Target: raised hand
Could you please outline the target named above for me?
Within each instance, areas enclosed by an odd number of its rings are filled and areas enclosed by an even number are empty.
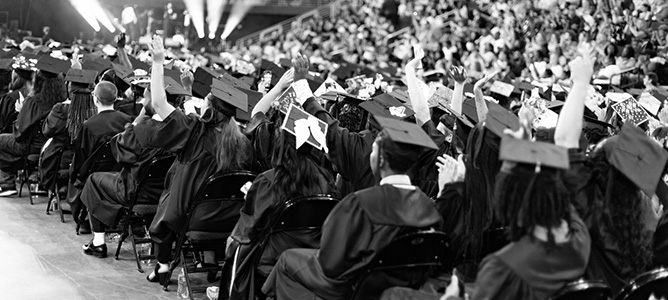
[[[149,45],[149,50],[154,63],[164,63],[165,59],[165,55],[166,51],[164,47],[162,37],[155,35],[151,43]]]
[[[439,175],[438,181],[439,189],[442,189],[444,185],[449,183],[463,181],[465,176],[465,167],[463,161],[463,156],[459,155],[461,156],[457,160],[450,156],[444,154],[437,158],[436,166],[438,167]]]
[[[117,48],[124,48],[126,44],[126,37],[125,33],[121,33],[117,36],[116,36],[115,40]]]
[[[594,70],[594,66],[596,59],[596,49],[587,43],[580,45],[578,50],[579,56],[575,59],[569,63],[569,66],[571,74],[571,78],[573,82],[584,83],[589,83],[593,74]]]
[[[524,114],[520,113],[520,128],[516,131],[514,131],[510,129],[504,129],[504,134],[511,137],[516,139],[520,139],[531,140],[531,134],[530,119],[528,119],[527,114]]]
[[[282,90],[287,89],[295,80],[295,68],[291,68],[283,74],[279,80],[276,86],[280,88]]]
[[[292,63],[294,71],[294,80],[295,82],[300,80],[303,79],[307,78],[309,66],[310,66],[310,62],[309,62],[308,58],[300,53],[298,53],[296,57],[292,59]]]
[[[180,77],[182,85],[188,89],[191,89],[193,85],[194,81],[194,75],[191,71],[187,69],[183,69],[181,74]]]
[[[465,68],[460,66],[454,66],[452,67],[451,67],[448,73],[450,77],[458,83],[464,83],[466,80],[467,76],[467,72]]]
[[[407,63],[406,65],[406,69],[412,71],[421,68],[421,61],[424,57],[424,51],[421,45],[419,43],[413,46],[414,54],[414,58]]]
[[[487,74],[482,78],[475,83],[474,88],[482,88],[482,86],[488,82],[498,74],[501,72],[498,70],[496,70],[492,72]]]

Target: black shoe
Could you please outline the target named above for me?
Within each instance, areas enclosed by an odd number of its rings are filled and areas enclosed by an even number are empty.
[[[161,286],[165,286],[168,281],[169,281],[170,277],[170,272],[160,273],[158,272],[160,267],[159,263],[156,262],[155,268],[154,268],[153,272],[146,277],[147,281],[152,282],[159,282]],[[153,278],[149,277],[153,274]]]
[[[93,240],[91,240],[88,244],[84,245],[83,244],[83,249],[84,253],[88,255],[92,255],[99,258],[106,258],[107,256],[107,248],[106,244],[103,244],[99,246],[94,246],[93,244]]]

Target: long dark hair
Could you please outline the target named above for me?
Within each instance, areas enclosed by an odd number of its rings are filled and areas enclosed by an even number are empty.
[[[272,157],[272,162],[275,172],[275,176],[272,188],[278,199],[288,200],[295,197],[322,194],[334,194],[336,197],[336,189],[334,183],[334,177],[332,173],[319,165],[321,157],[316,149],[307,144],[302,145],[299,149],[296,149],[295,137],[291,134],[277,128],[274,151]]]
[[[83,123],[91,117],[96,114],[96,108],[93,102],[93,97],[89,88],[82,87],[71,84],[70,89],[70,98],[71,102],[66,125],[70,138],[70,140],[73,144],[77,137]]]
[[[508,227],[508,234],[511,241],[516,241],[526,235],[533,237],[532,233],[537,226],[541,226],[547,228],[548,245],[555,246],[555,240],[551,228],[560,227],[562,220],[566,221],[571,229],[571,217],[570,212],[571,194],[560,178],[560,171],[552,168],[543,167],[539,173],[535,173],[535,166],[523,165],[518,164],[510,170],[502,170],[497,176],[494,194],[494,208],[499,221]]]
[[[64,101],[67,97],[67,92],[64,80],[64,77],[60,74],[54,77],[48,76],[39,71],[35,74],[34,83],[33,95],[40,95],[39,99],[45,104],[51,107],[57,103]]]
[[[634,276],[644,271],[651,262],[652,256],[652,236],[646,229],[642,201],[647,201],[637,186],[607,161],[605,148],[600,148],[593,152],[587,163],[592,171],[592,179],[604,193],[603,197],[604,201],[603,208],[596,209],[593,223],[608,228],[607,232],[617,245],[621,255],[620,270],[630,269],[634,271],[630,276]],[[594,230],[591,235],[594,242],[602,243],[603,233]]]
[[[465,161],[466,172],[465,179],[465,200],[463,203],[463,209],[465,213],[463,237],[466,237],[463,241],[462,249],[469,249],[473,259],[478,259],[481,251],[483,231],[491,226],[494,220],[494,213],[492,202],[496,177],[502,163],[498,160],[499,152],[500,139],[491,132],[484,129],[482,122],[473,128],[469,134],[466,148],[467,154]]]
[[[209,98],[212,107],[202,116],[210,119],[206,128],[205,137],[208,144],[213,146],[213,154],[216,158],[217,166],[218,171],[244,169],[248,167],[248,163],[250,156],[251,144],[247,137],[243,134],[233,118],[224,112],[230,113],[223,105],[221,100],[213,98]]]

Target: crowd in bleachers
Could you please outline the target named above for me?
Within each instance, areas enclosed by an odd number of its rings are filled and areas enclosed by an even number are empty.
[[[157,34],[144,46],[120,34],[112,45],[78,42],[37,46],[3,37],[0,54],[0,197],[20,196],[25,183],[31,200],[43,192],[50,200],[46,211],[70,212],[78,234],[92,234],[91,241],[76,250],[102,259],[108,256],[106,233],[121,232],[116,258],[125,239],[131,242],[139,270],[143,259],[156,259],[146,279],[168,289],[175,268],[182,267],[184,277],[203,271],[213,285],[206,290],[210,299],[560,299],[595,293],[620,299],[658,299],[668,296],[668,223],[663,206],[668,203],[666,176],[668,128],[666,56],[668,1],[614,1],[337,1],[332,18],[317,17],[253,45],[231,47],[226,53],[210,54],[167,47]],[[151,245],[150,253],[137,251],[143,243]]]

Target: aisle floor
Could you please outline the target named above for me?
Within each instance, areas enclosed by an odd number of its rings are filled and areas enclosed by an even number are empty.
[[[75,226],[70,215],[65,215],[65,223],[61,223],[58,213],[45,214],[47,199],[43,197],[35,199],[35,205],[30,205],[25,193],[23,198],[13,197],[0,199],[0,292],[2,299],[62,299],[67,300],[90,299],[177,299],[177,271],[173,276],[169,291],[163,291],[159,285],[145,281],[146,274],[137,271],[130,243],[124,243],[118,262],[113,256],[117,243],[108,243],[108,258],[102,259],[84,255],[80,247],[91,239],[93,235],[75,235]],[[204,293],[195,293],[195,299],[208,299]],[[150,265],[143,265],[146,272],[150,270]],[[194,282],[203,283],[199,279]]]

